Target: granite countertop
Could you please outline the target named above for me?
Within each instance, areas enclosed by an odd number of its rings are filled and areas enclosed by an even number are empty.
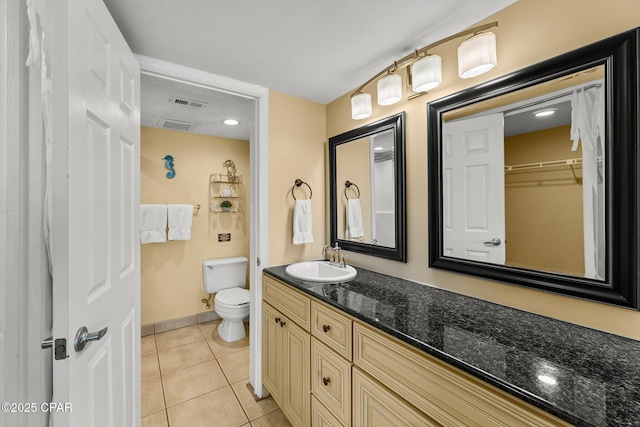
[[[266,273],[306,293],[463,370],[576,426],[640,426],[640,342],[458,294],[356,267],[358,276],[348,283],[332,284],[315,283],[295,279],[285,273],[286,265],[264,269]]]

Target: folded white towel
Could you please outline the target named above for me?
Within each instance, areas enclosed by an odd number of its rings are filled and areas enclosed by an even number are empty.
[[[293,215],[293,243],[298,244],[313,243],[312,225],[311,199],[306,200],[296,200]]]
[[[141,221],[141,227],[140,238],[142,244],[164,242],[166,241],[167,215],[167,205],[153,204],[143,204],[140,209]]]
[[[168,234],[168,240],[191,240],[191,232],[193,212],[193,205],[179,204],[170,204],[168,207],[168,225],[169,229]]]
[[[349,199],[346,208],[346,223],[345,238],[353,238],[364,237],[364,232],[362,224],[362,213],[360,201],[359,199]]]

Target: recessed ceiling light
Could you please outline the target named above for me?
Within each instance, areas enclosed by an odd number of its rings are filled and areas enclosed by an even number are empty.
[[[239,124],[240,123],[238,120],[232,119],[224,119],[223,122],[225,125],[234,126]]]
[[[534,116],[539,117],[544,117],[549,116],[554,114],[557,110],[556,108],[547,108],[549,109],[539,110],[533,113]]]
[[[374,150],[375,151],[382,151],[383,149],[383,147],[377,146],[379,147],[375,147]]]

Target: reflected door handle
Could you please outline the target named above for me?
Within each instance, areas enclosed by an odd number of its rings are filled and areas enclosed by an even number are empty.
[[[485,245],[489,245],[498,246],[501,244],[501,240],[498,238],[494,238],[489,241],[485,241],[484,244]]]
[[[41,349],[45,349],[52,348],[54,342],[53,337],[49,337],[41,342]]]
[[[107,333],[108,327],[105,328],[97,332],[89,333],[87,328],[83,326],[78,331],[75,338],[74,343],[74,347],[77,352],[82,351],[85,347],[87,342],[100,340]]]

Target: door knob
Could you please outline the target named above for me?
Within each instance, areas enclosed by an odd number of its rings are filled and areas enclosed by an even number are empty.
[[[82,351],[85,347],[87,342],[100,340],[107,333],[108,327],[105,328],[97,332],[89,333],[87,328],[84,326],[78,330],[74,342],[74,347],[77,352]]]
[[[484,245],[489,245],[498,246],[501,244],[501,240],[498,238],[494,238],[489,241],[484,242]]]

